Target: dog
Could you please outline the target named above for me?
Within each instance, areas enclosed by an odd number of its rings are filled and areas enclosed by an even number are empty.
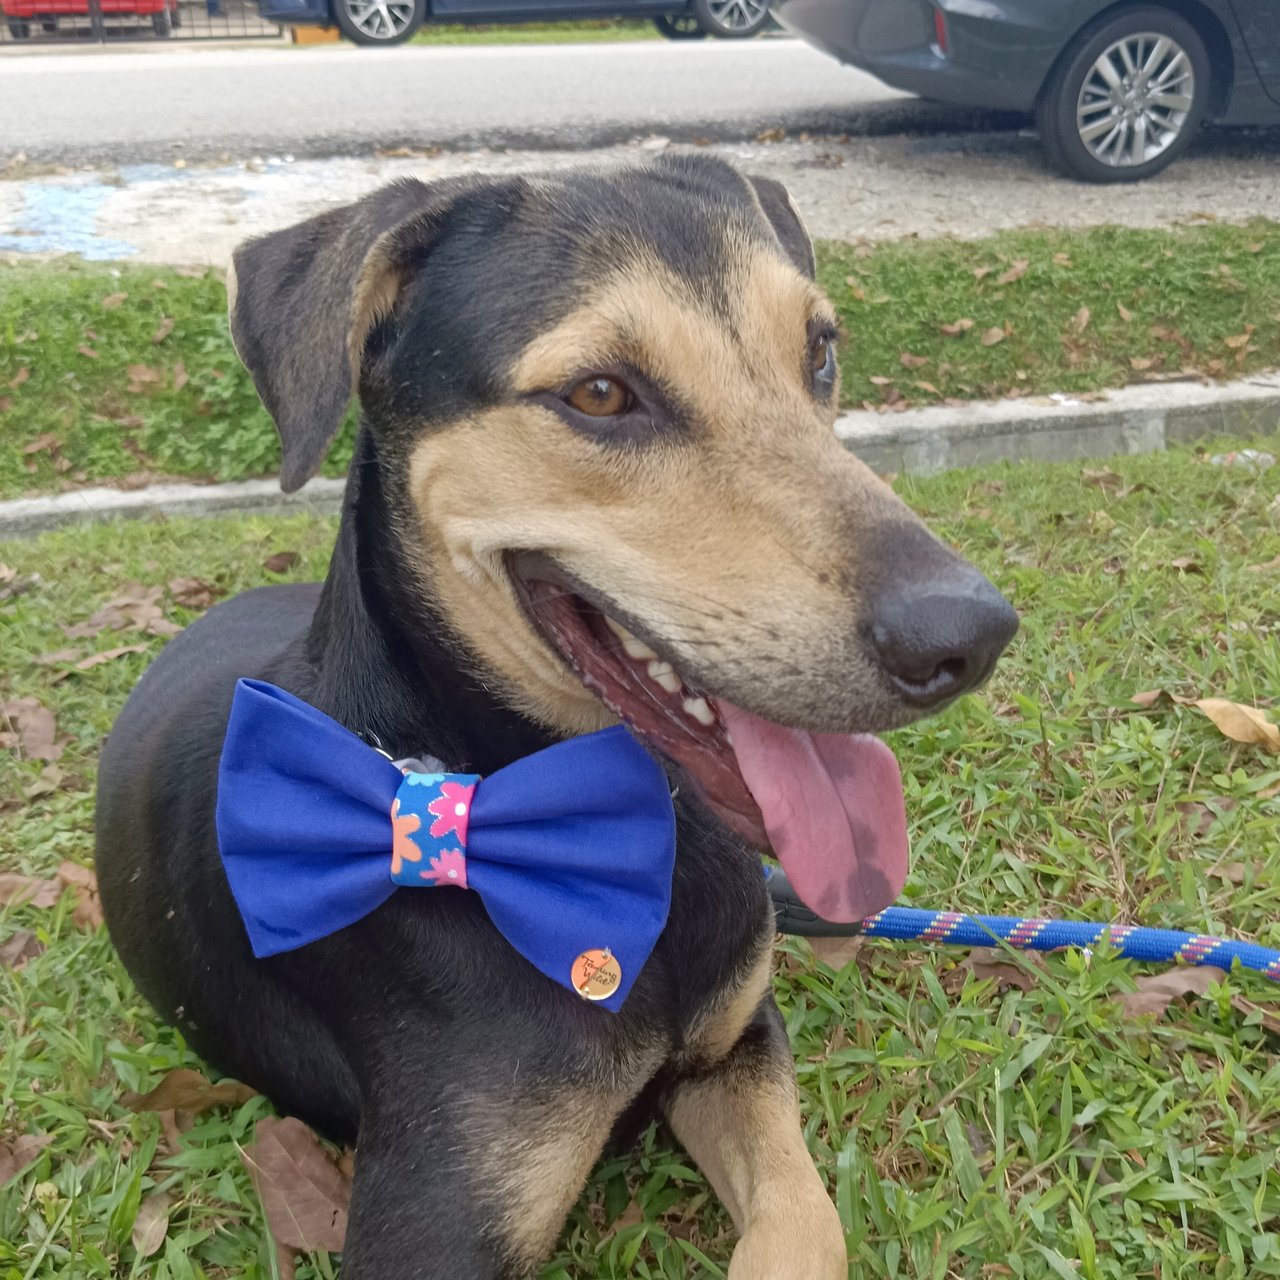
[[[293,491],[318,469],[354,394],[362,414],[334,553],[325,583],[259,587],[214,608],[169,644],[132,693],[103,750],[97,810],[97,868],[111,937],[142,993],[211,1062],[336,1141],[357,1146],[343,1280],[512,1280],[537,1274],[600,1153],[660,1116],[711,1181],[738,1229],[731,1280],[844,1280],[849,1270],[842,1224],[802,1141],[793,1060],[769,984],[773,918],[759,852],[773,849],[810,905],[841,919],[888,904],[905,872],[906,835],[897,765],[873,733],[906,724],[983,682],[1018,625],[1010,604],[837,441],[837,314],[816,284],[813,245],[784,187],[707,157],[669,156],[628,168],[398,185],[240,247],[229,282],[231,336],[282,438],[282,487]],[[400,891],[347,928],[267,959],[255,958],[222,864],[215,827],[220,755],[237,680],[273,681],[395,759],[427,756],[482,777],[559,743],[622,723],[665,769],[677,834],[667,922],[620,1010],[601,1009],[532,967],[498,932],[475,893]]]

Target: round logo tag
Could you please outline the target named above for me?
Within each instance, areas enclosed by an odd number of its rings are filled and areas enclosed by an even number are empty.
[[[616,993],[620,985],[622,974],[619,962],[608,949],[591,949],[580,954],[571,967],[571,981],[574,988],[582,998],[592,1001],[604,1000]]]

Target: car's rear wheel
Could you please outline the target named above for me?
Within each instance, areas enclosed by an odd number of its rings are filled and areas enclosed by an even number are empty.
[[[170,36],[172,29],[171,16],[167,8],[152,15],[153,30],[158,37],[166,38]]]
[[[697,18],[688,14],[679,15],[661,15],[653,19],[654,26],[666,38],[674,40],[699,39],[705,38],[707,33],[700,25]]]
[[[1148,7],[1126,11],[1095,28],[1086,28],[1066,50],[1042,91],[1036,110],[1041,140],[1052,162],[1073,176],[1098,183],[1139,181],[1162,171],[1188,147],[1205,119],[1211,92],[1209,58],[1203,39],[1189,22],[1164,8]]]
[[[693,0],[692,11],[700,27],[709,34],[721,38],[735,39],[751,37],[758,33],[769,21],[769,9],[768,0]]]
[[[334,0],[334,18],[342,34],[355,43],[364,45],[387,46],[401,43],[412,37],[420,27],[425,17],[425,0]]]
[[[29,38],[30,34],[30,25],[27,21],[14,19],[8,20],[8,27],[11,37],[16,40],[23,40]]]

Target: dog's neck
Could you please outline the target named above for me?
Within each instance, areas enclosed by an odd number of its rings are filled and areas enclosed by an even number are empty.
[[[398,523],[370,433],[361,429],[347,483],[340,528],[332,560],[306,644],[306,655],[318,678],[310,698],[321,709],[394,757],[428,754],[444,761],[447,767],[486,774],[552,743],[552,735],[507,706],[475,675],[455,641],[416,587],[420,581],[403,554],[397,533]]]

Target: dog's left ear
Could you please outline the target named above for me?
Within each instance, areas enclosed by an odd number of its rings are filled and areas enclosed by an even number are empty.
[[[783,184],[772,179],[755,175],[744,175],[754,191],[763,212],[773,229],[787,255],[802,272],[811,279],[815,277],[816,265],[812,241],[791,195]]]

